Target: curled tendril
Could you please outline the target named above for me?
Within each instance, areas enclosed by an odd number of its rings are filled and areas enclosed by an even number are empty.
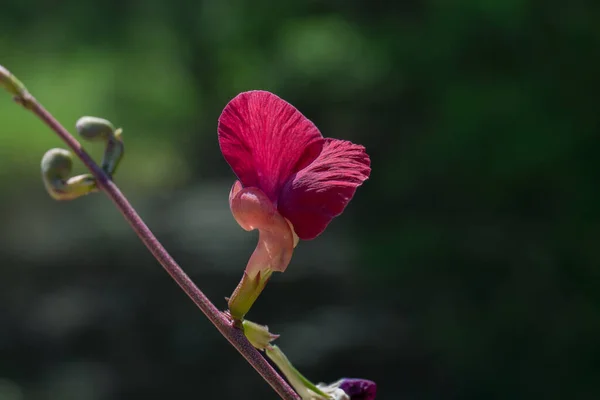
[[[93,192],[97,191],[96,180],[89,174],[84,174],[73,177],[69,177],[72,170],[72,157],[70,152],[63,149],[55,148],[46,152],[42,159],[41,165],[42,177],[46,189],[52,198],[59,200],[71,200]]]
[[[110,177],[114,174],[124,154],[124,146],[122,138],[122,129],[115,129],[110,121],[96,117],[85,116],[80,118],[76,124],[76,129],[81,137],[86,140],[93,142],[104,142],[106,147],[101,165],[101,167]]]

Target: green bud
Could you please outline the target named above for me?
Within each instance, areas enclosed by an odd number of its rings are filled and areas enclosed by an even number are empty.
[[[8,92],[15,96],[20,96],[24,94],[26,90],[23,84],[13,75],[4,67],[0,64],[0,86],[4,87]]]
[[[278,338],[280,336],[269,332],[268,326],[263,326],[247,320],[242,321],[242,328],[244,333],[246,337],[252,345],[256,348],[260,350],[264,350],[271,346],[271,342]]]
[[[99,118],[98,117],[84,116],[79,119],[76,123],[76,129],[81,137],[89,141],[105,141],[114,136],[115,129],[111,122],[105,119]]]
[[[67,178],[71,171],[73,163],[71,154],[69,151],[62,149],[57,148],[49,150],[45,153],[42,159],[41,166],[42,172],[44,176],[50,179],[60,179]]]
[[[69,177],[73,165],[71,153],[67,150],[55,148],[46,152],[42,159],[41,165],[42,179],[47,190],[51,197],[57,200],[71,200],[93,192],[97,190],[95,179],[89,174],[85,174],[73,177]]]
[[[76,124],[76,129],[82,138],[91,141],[100,141],[105,142],[105,150],[101,164],[101,168],[110,176],[114,174],[124,154],[124,146],[122,138],[122,129],[115,129],[110,121],[96,117],[86,116],[80,118]]]

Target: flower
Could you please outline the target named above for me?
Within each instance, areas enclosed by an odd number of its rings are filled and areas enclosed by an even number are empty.
[[[316,385],[312,383],[297,370],[277,345],[268,345],[264,349],[268,358],[274,363],[286,378],[290,384],[303,400],[376,400],[377,384],[371,380],[352,378],[343,378],[331,384],[320,383]]]
[[[344,378],[329,385],[321,383],[317,385],[320,390],[336,400],[375,400],[376,397],[377,387],[376,383],[370,380],[353,378]],[[317,399],[318,395],[314,398]]]
[[[264,91],[251,91],[239,94],[227,104],[219,119],[218,132],[219,144],[224,157],[237,177],[230,194],[230,206],[235,219],[246,230],[259,229],[259,243],[248,264],[246,273],[253,277],[261,271],[285,271],[298,239],[309,240],[321,234],[332,219],[342,213],[357,189],[370,176],[370,160],[363,146],[342,140],[324,138],[316,126],[293,106],[272,93]]]
[[[374,400],[376,396],[377,386],[375,382],[369,380],[352,378],[343,378],[339,383],[339,388],[343,390],[350,398],[352,400]]]

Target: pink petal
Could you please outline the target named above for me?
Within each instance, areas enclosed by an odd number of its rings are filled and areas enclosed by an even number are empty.
[[[220,148],[226,160],[244,187],[258,187],[276,204],[280,189],[290,176],[310,164],[320,154],[323,144],[323,138],[317,127],[294,107],[274,94],[264,91],[252,91],[241,93],[229,102],[219,118],[218,133]]]
[[[243,188],[240,182],[236,181],[231,190],[229,198],[231,211],[238,224],[245,230],[249,231],[259,229],[259,238],[257,246],[246,267],[246,273],[252,278],[262,271],[270,270],[283,272],[291,261],[294,245],[293,233],[288,223],[275,208],[273,204],[261,190],[255,187]]]
[[[357,145],[347,141],[332,139],[326,139],[321,153],[317,159],[306,168],[300,171],[287,182],[282,190],[278,207],[281,214],[291,222],[296,233],[302,240],[312,239],[322,233],[331,220],[342,212],[353,196],[357,188],[370,176],[370,160],[363,146]]]

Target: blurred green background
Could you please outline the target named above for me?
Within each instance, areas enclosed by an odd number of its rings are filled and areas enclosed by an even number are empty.
[[[331,382],[343,376],[369,378],[379,383],[379,399],[600,399],[600,202],[598,165],[600,4],[592,1],[490,0],[420,0],[398,1],[318,0],[80,1],[4,0],[0,8],[0,62],[24,81],[32,93],[71,130],[80,115],[102,116],[124,128],[127,154],[115,180],[186,271],[220,308],[236,285],[257,237],[240,229],[229,213],[227,198],[234,176],[220,154],[216,134],[217,119],[224,105],[240,91],[270,89],[297,107],[329,136],[364,144],[372,158],[373,173],[345,212],[317,240],[301,243],[287,272],[275,276],[249,316],[283,335],[277,343],[311,380]],[[207,399],[277,399],[274,393],[228,344],[159,267],[105,196],[98,194],[67,203],[54,202],[44,193],[38,163],[48,147],[65,147],[41,122],[2,95],[0,104],[0,400]],[[85,145],[99,158],[100,146]]]

